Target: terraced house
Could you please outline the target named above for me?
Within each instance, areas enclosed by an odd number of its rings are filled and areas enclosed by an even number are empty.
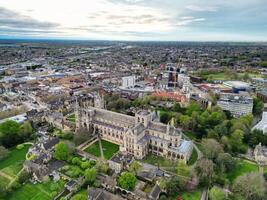
[[[104,104],[102,99],[98,97],[89,102],[82,99],[77,101],[76,110],[76,129],[84,129],[95,134],[99,134],[102,139],[118,144],[122,153],[134,155],[135,159],[142,159],[149,153],[163,156],[169,159],[175,160],[179,159],[187,162],[191,155],[193,148],[193,142],[184,139],[181,130],[173,126],[173,123],[166,125],[159,122],[159,116],[156,112],[152,112],[145,110],[140,110],[133,116],[126,115],[102,109]]]

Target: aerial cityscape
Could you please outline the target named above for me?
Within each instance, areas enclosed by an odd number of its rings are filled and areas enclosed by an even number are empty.
[[[262,0],[174,1],[143,0],[55,1],[38,1],[0,0],[0,200],[206,200],[267,200],[267,11],[267,4]]]

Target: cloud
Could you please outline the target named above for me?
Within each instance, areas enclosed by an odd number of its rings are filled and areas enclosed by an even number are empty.
[[[55,23],[40,21],[34,19],[30,17],[22,15],[21,14],[5,8],[4,7],[0,7],[0,27],[19,28],[38,29],[50,29],[55,28],[59,26],[59,24]]]
[[[207,6],[193,5],[189,5],[185,7],[187,8],[187,9],[192,11],[203,12],[215,12],[219,9],[218,8],[213,6],[209,6],[205,5]]]
[[[185,26],[190,24],[194,22],[202,22],[207,20],[204,18],[195,18],[191,16],[184,16],[186,17],[181,17],[180,19],[176,24],[176,26]]]

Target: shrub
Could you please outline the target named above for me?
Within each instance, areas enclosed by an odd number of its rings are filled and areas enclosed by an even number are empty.
[[[20,150],[24,148],[24,144],[20,144],[15,147],[19,150]]]

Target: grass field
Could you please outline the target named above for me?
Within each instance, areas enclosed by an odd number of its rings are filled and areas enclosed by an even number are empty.
[[[158,156],[150,154],[145,157],[144,162],[152,165],[158,166],[158,165],[163,169],[171,172],[176,173],[177,161],[173,161],[166,159],[165,158],[161,156]]]
[[[8,196],[5,198],[8,200],[49,200],[53,199],[62,188],[63,190],[64,185],[64,181],[59,181],[57,184],[51,181],[47,183],[39,183],[37,184],[27,183],[18,189],[14,191]]]
[[[5,169],[3,168],[9,167],[13,168],[15,171],[13,172],[17,172],[22,168],[22,164],[25,159],[25,156],[29,149],[30,145],[24,145],[24,148],[23,148],[19,150],[15,148],[10,149],[10,153],[7,158],[6,158],[0,162],[0,170]]]
[[[103,140],[101,140],[103,151],[105,159],[109,159],[115,154],[119,151],[119,145]],[[84,151],[97,157],[99,157],[101,156],[99,144],[99,141],[96,142],[85,149]]]
[[[202,192],[200,191],[202,190],[197,190],[191,193],[188,192],[184,193],[181,194],[181,199],[184,200],[200,200]],[[174,200],[176,200],[175,198]]]
[[[72,114],[68,116],[67,119],[67,120],[71,122],[75,122],[76,121],[75,114]]]
[[[189,159],[187,164],[189,165],[193,165],[197,160],[198,156],[196,149],[194,148],[191,156],[190,159]]]
[[[220,72],[216,73],[213,72],[213,73],[202,75],[202,78],[211,80],[212,81],[220,80],[224,81],[231,80],[234,78],[228,75],[224,72]],[[249,77],[252,78],[258,78],[263,77],[263,75],[258,73],[248,73]],[[237,73],[238,79],[241,80],[242,78],[245,74],[246,73]]]
[[[240,161],[239,161],[237,166],[229,173],[228,172],[227,176],[231,183],[232,182],[237,178],[237,177],[246,173],[253,172],[257,172],[259,168],[257,167],[259,166],[254,163],[249,161],[244,160]]]

